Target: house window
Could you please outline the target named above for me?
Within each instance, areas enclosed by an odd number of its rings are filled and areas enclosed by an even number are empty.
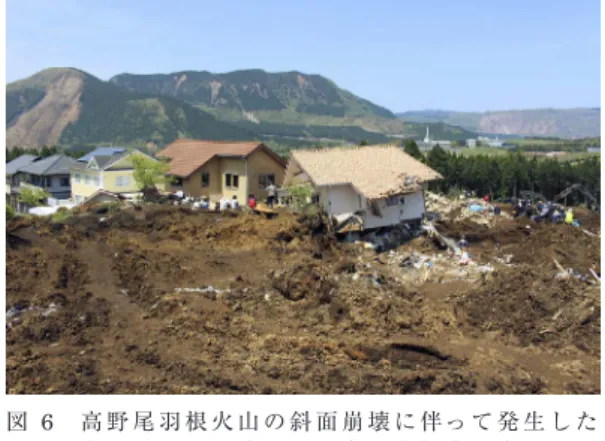
[[[208,187],[209,185],[209,173],[207,172],[202,172],[201,175],[201,187]]]
[[[100,186],[100,178],[98,176],[94,176],[93,178],[93,182],[95,186]]]
[[[79,183],[81,182],[81,178],[80,174],[76,173],[74,176],[74,181],[75,183]]]
[[[235,188],[239,188],[239,176],[235,174],[227,173],[225,175],[225,186],[228,187]]]
[[[273,174],[261,174],[263,175],[259,175],[259,189],[264,190],[271,184],[275,184],[275,175]]]
[[[117,176],[115,179],[115,186],[118,187],[125,187],[129,185],[129,176]]]
[[[403,205],[405,202],[405,198],[402,196],[391,196],[386,199],[386,205],[389,206]]]
[[[90,183],[90,177],[88,175],[84,175],[84,181],[85,185],[89,185]]]
[[[175,177],[174,179],[173,177],[172,185],[176,187],[182,187],[183,185],[183,180],[184,179]]]
[[[70,182],[69,178],[63,177],[61,178],[60,179],[60,186],[62,187],[66,187],[70,186]]]

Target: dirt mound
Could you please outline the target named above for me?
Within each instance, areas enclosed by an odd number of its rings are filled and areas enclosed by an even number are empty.
[[[6,229],[12,244],[7,249],[7,387],[10,393],[198,393],[598,393],[600,389],[600,301],[597,287],[574,277],[555,278],[560,271],[552,259],[585,275],[592,264],[599,271],[599,241],[570,226],[533,226],[528,235],[523,224],[505,220],[490,228],[469,223],[442,222],[438,227],[451,237],[466,233],[474,259],[491,261],[504,254],[514,255],[510,265],[498,264],[491,275],[477,280],[432,278],[430,283],[413,285],[404,278],[411,269],[398,264],[412,250],[435,255],[434,264],[448,258],[425,238],[414,239],[400,248],[380,255],[352,244],[339,243],[319,216],[297,217],[284,212],[272,219],[245,213],[215,213],[165,205],[78,214],[57,225],[43,218],[18,222]]]
[[[516,270],[499,272],[491,282],[483,284],[473,292],[464,297],[462,302],[469,326],[484,331],[500,331],[506,335],[514,336],[520,345],[547,345],[554,348],[562,348],[571,344],[592,355],[600,356],[600,340],[597,336],[600,329],[600,295],[598,286],[591,285],[573,278],[566,280],[558,280],[553,276],[554,272],[543,271],[527,266]]]
[[[319,304],[330,303],[337,285],[328,278],[326,274],[322,274],[319,265],[308,264],[306,265],[298,265],[287,270],[276,271],[271,274],[272,282],[272,287],[289,300],[296,301],[307,298],[315,298]]]

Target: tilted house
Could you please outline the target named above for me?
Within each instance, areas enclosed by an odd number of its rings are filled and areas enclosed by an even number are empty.
[[[348,147],[317,150],[295,150],[291,154],[284,180],[284,186],[306,183],[311,184],[319,197],[319,202],[326,212],[341,222],[349,217],[356,216],[362,220],[362,229],[369,229],[388,226],[422,219],[425,209],[423,191],[429,181],[442,179],[441,175],[404,152],[401,148],[393,146],[366,146],[362,147]]]
[[[168,187],[172,192],[182,190],[186,196],[216,198],[225,197],[229,199],[236,195],[241,204],[245,202],[250,193],[261,199],[267,196],[266,188],[271,182],[278,186],[282,181],[285,170],[285,163],[279,156],[263,144],[257,141],[247,142],[209,141],[178,139],[156,154],[161,158],[167,158],[169,162],[168,174],[174,180]]]

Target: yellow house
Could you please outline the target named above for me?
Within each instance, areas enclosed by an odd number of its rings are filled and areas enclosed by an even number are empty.
[[[167,185],[172,192],[180,190],[187,196],[194,197],[205,196],[215,200],[224,197],[231,199],[236,196],[240,204],[245,204],[249,195],[253,193],[258,200],[267,198],[266,188],[271,182],[277,186],[281,184],[285,170],[285,162],[275,153],[262,143],[256,142],[240,142],[204,141],[180,139],[170,144],[156,155],[169,159],[169,175],[173,177],[173,182]]]
[[[130,159],[132,154],[148,156],[138,150],[128,151],[122,148],[99,148],[94,151],[78,159],[77,163],[71,168],[71,186],[72,198],[75,203],[81,203],[99,190],[103,190],[126,195],[138,193],[139,191],[133,176],[133,168]]]

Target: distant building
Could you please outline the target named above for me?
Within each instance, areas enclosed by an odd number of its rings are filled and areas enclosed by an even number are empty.
[[[483,145],[496,148],[500,148],[503,147],[503,141],[499,140],[497,135],[495,139],[490,138],[488,137],[480,136],[476,139]]]
[[[503,142],[496,137],[496,139],[494,140],[489,140],[488,139],[487,144],[489,147],[500,148],[503,146]]]
[[[467,139],[466,142],[467,147],[470,148],[475,148],[477,144],[477,140],[475,139]]]
[[[600,147],[593,146],[595,147],[588,147],[587,150],[588,153],[600,153]]]
[[[418,146],[422,152],[423,151],[429,150],[437,145],[447,150],[452,149],[452,142],[448,140],[431,140],[429,131],[429,127],[427,126],[426,136],[422,141],[418,142]]]

